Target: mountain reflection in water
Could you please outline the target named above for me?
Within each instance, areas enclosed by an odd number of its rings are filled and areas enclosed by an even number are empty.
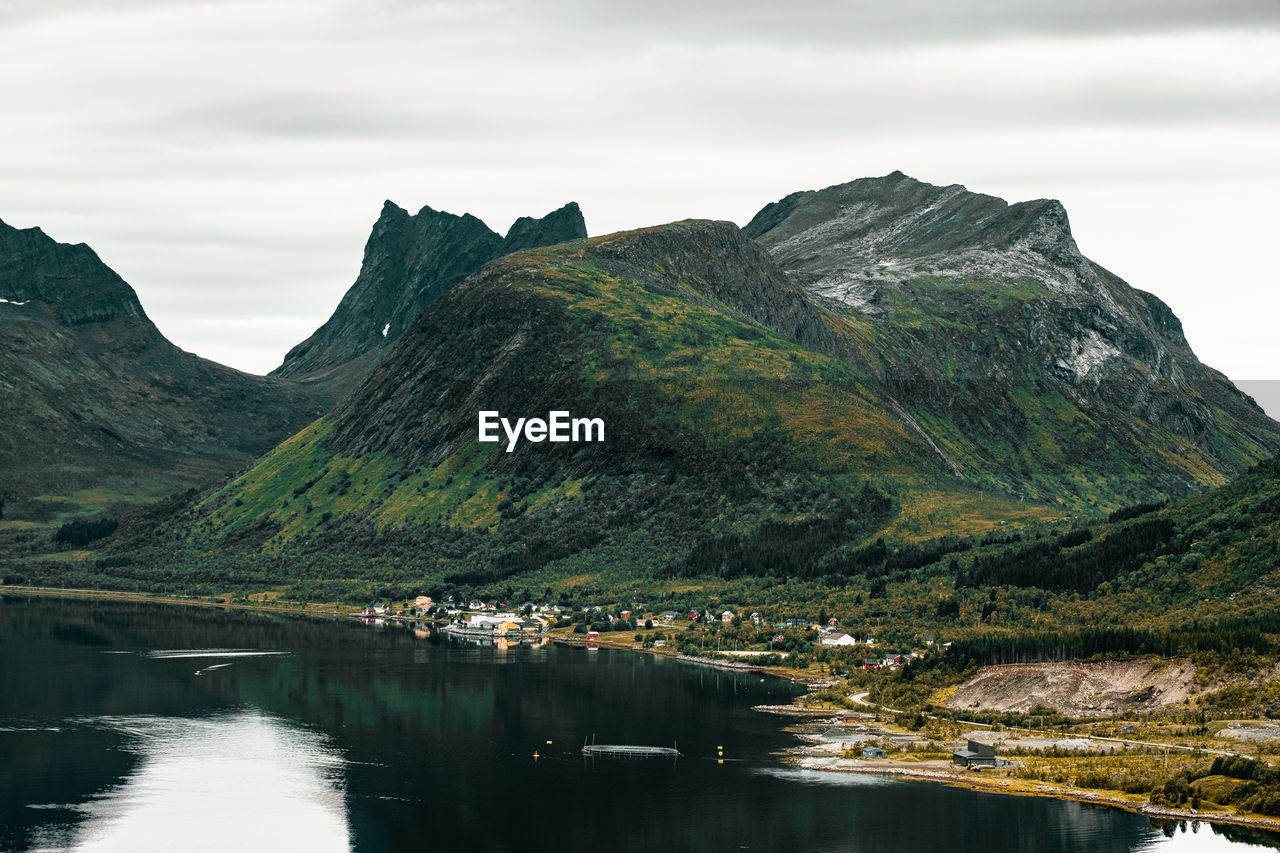
[[[224,851],[240,849],[304,849],[318,853],[351,849],[341,786],[342,760],[322,736],[254,711],[241,711],[200,719],[156,717],[106,717],[76,721],[85,726],[101,726],[124,735],[126,747],[140,758],[136,768],[122,781],[77,808],[84,818],[62,841],[45,836],[41,848],[92,853],[130,852],[168,848],[189,851]]]
[[[442,847],[470,851],[855,851],[859,853],[1108,853],[1247,850],[1250,843],[1280,849],[1273,835],[1182,824],[1158,827],[1139,815],[1047,799],[1010,797],[925,783],[792,770],[776,754],[800,743],[781,719],[751,710],[755,705],[788,704],[802,689],[785,681],[631,653],[533,644],[476,645],[445,641],[425,626],[368,625],[155,605],[0,596],[0,851],[366,851],[384,853]],[[594,735],[600,743],[679,746],[680,759],[584,759],[580,746]]]

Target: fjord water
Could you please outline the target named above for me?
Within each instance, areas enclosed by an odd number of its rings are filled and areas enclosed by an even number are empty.
[[[0,850],[115,851],[225,850],[390,851],[433,848],[483,850],[1091,851],[1276,849],[1274,838],[1223,834],[1207,826],[1158,829],[1137,815],[1052,800],[1004,797],[926,784],[788,770],[770,754],[796,743],[777,718],[750,710],[755,704],[787,702],[797,689],[784,682],[633,654],[549,646],[502,649],[461,645],[403,628],[127,603],[6,596],[0,607]],[[585,760],[579,752],[583,739],[594,735],[601,742],[680,746],[678,760]]]

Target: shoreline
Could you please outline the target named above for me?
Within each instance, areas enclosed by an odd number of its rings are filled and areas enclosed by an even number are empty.
[[[0,584],[0,596],[8,594],[35,597],[93,599],[139,603],[149,603],[249,611],[262,611],[320,618],[345,617],[348,613],[329,607],[303,607],[263,603],[224,602],[187,598],[159,593],[134,592],[106,590],[36,587]]]
[[[1280,834],[1280,818],[1242,815],[1226,812],[1210,812],[1160,806],[1137,799],[1129,799],[1124,793],[1052,784],[1045,781],[1016,779],[1011,777],[950,770],[950,766],[935,762],[913,767],[913,762],[878,761],[873,763],[852,758],[820,757],[805,753],[806,747],[798,747],[780,755],[783,765],[801,770],[884,777],[922,783],[932,783],[990,794],[1004,794],[1010,797],[1039,797],[1120,809],[1145,817],[1182,821],[1198,821],[1204,824],[1226,824]]]
[[[815,758],[792,754],[781,757],[783,763],[796,769],[888,777],[907,781],[930,782],[982,792],[1015,796],[1038,797],[1116,808],[1151,818],[1224,824],[1263,830],[1280,834],[1280,818],[1258,817],[1235,814],[1180,809],[1127,799],[1118,792],[1065,787],[1038,781],[1017,780],[971,772],[964,775],[934,766],[914,768],[903,764],[867,764],[855,759]]]
[[[1280,834],[1280,818],[1185,810],[1127,799],[1125,795],[1111,791],[1064,787],[1049,783],[974,773],[961,774],[937,765],[913,767],[908,763],[868,763],[860,760],[807,755],[803,746],[777,756],[782,765],[820,772],[849,773],[947,785],[985,793],[1048,798],[1119,809],[1150,818],[1225,824]],[[353,615],[330,607],[297,607],[259,603],[219,602],[148,593],[85,589],[69,589],[0,585],[0,596],[11,594],[17,596],[100,600],[270,612],[329,620]],[[790,670],[684,655],[672,650],[637,647],[622,643],[605,643],[600,646],[613,650],[646,653],[682,662],[736,671],[750,671],[785,679],[813,691],[829,686],[828,679],[802,676]],[[830,717],[834,726],[842,722],[840,709],[809,708],[795,703],[785,706],[754,706],[752,710],[781,717]],[[585,647],[586,640],[547,634],[548,639],[562,646]]]

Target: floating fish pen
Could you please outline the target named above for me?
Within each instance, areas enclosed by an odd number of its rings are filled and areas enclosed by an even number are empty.
[[[637,745],[623,745],[595,744],[594,740],[590,743],[584,742],[582,749],[582,754],[593,757],[623,757],[632,758],[667,757],[675,758],[681,755],[676,747],[661,747]]]

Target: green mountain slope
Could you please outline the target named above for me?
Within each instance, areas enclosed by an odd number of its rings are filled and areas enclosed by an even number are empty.
[[[1277,449],[1277,425],[1222,375],[1200,363],[1187,344],[1176,316],[1156,297],[1137,290],[1087,259],[1076,246],[1062,204],[1049,199],[1013,204],[954,185],[941,188],[896,174],[795,194],[765,207],[744,230],[763,244],[797,283],[838,313],[867,323],[872,331],[861,362],[912,415],[965,474],[984,487],[1031,499],[1060,499],[1077,508],[1114,508],[1116,495],[1129,502],[1149,499],[1152,489],[1173,497],[1222,482]]]
[[[213,548],[257,529],[267,551],[286,552],[312,537],[399,536],[412,527],[465,543],[443,558],[449,572],[498,577],[565,559],[623,560],[639,570],[648,564],[661,540],[661,561],[681,560],[692,536],[751,525],[766,517],[809,518],[826,512],[851,513],[866,481],[944,489],[979,499],[959,486],[941,456],[879,401],[873,382],[849,362],[796,342],[809,337],[837,350],[858,330],[812,304],[754,244],[728,223],[690,222],[521,253],[496,262],[440,298],[361,387],[338,408],[203,503],[190,542]],[[576,444],[522,443],[513,449],[477,441],[477,412],[494,409],[514,418],[561,410],[605,420],[606,441]],[[883,507],[849,524],[867,534],[888,516]]]
[[[111,574],[125,584],[292,585],[310,596],[383,584],[473,583],[576,578],[606,588],[636,579],[691,576],[868,577],[915,571],[956,550],[934,539],[1008,532],[1215,485],[1277,445],[1277,427],[1240,398],[1218,401],[1204,436],[1189,439],[1176,416],[1153,423],[1086,383],[1056,381],[1043,353],[1027,354],[1011,344],[1022,326],[1052,323],[1069,335],[1088,337],[1072,311],[1101,311],[1080,294],[1059,293],[1031,278],[895,287],[914,298],[893,312],[865,313],[819,292],[731,224],[693,221],[526,251],[494,261],[435,300],[364,382],[336,410],[287,441],[238,478],[189,506],[118,534]],[[477,441],[477,414],[492,409],[514,420],[560,410],[605,421],[605,442],[504,446]],[[1120,383],[1147,375],[1137,355],[1149,340],[1137,334],[1104,362]],[[1193,356],[1179,351],[1175,399],[1207,399]],[[909,558],[890,559],[876,548],[879,538],[913,549]],[[1115,304],[1150,304],[1114,279]],[[1031,262],[1052,266],[1054,255],[1036,244]],[[918,365],[919,386],[904,377],[908,364]]]
[[[318,395],[289,381],[248,375],[184,352],[164,338],[147,316],[132,288],[87,246],[58,243],[38,229],[17,229],[0,222],[0,421],[0,529],[22,529],[121,501],[148,501],[178,489],[206,483],[240,469],[327,409]]]

